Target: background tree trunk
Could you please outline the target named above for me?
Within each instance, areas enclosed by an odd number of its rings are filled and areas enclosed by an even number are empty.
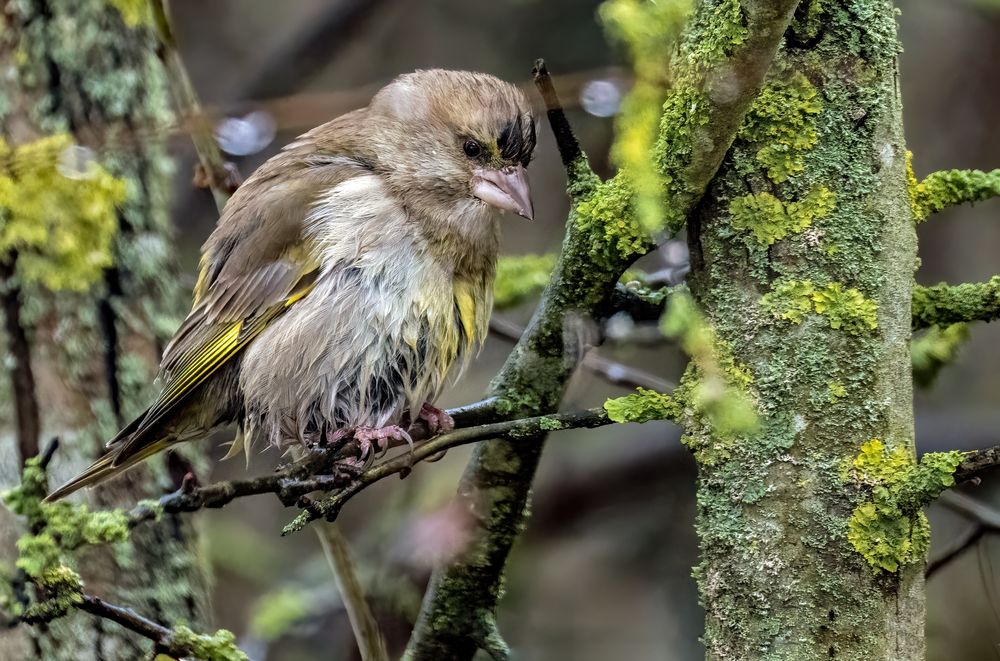
[[[119,207],[113,265],[87,293],[42,287],[21,277],[14,252],[5,255],[4,304],[8,378],[4,380],[3,417],[6,429],[2,482],[6,487],[17,483],[18,459],[55,435],[62,440],[50,473],[52,482],[63,480],[97,456],[104,441],[147,404],[162,344],[176,324],[183,301],[175,270],[169,211],[169,189],[172,167],[163,142],[173,121],[155,37],[139,15],[124,20],[115,3],[102,0],[3,0],[0,4],[0,52],[4,73],[0,87],[0,130],[14,146],[68,131],[87,151],[66,152],[67,159],[95,157],[98,163],[127,184],[127,200]],[[158,525],[139,527],[127,542],[112,549],[91,549],[81,561],[87,588],[166,624],[184,622],[199,628],[207,617],[207,583],[190,518],[171,517]],[[150,644],[110,623],[75,612],[39,631],[21,627],[0,637],[0,658],[137,659],[150,651]],[[134,471],[85,498],[99,499],[102,506],[128,503],[172,489],[190,468],[180,456],[172,457],[166,470],[162,464]],[[12,550],[19,529],[6,509],[0,527],[6,538],[0,548]],[[35,410],[39,421],[32,427],[31,410]]]
[[[728,440],[697,426],[687,428],[687,439],[699,462],[697,527],[701,542],[701,561],[696,573],[706,614],[706,655],[713,659],[924,658],[922,514],[912,518],[913,552],[900,554],[899,573],[875,572],[847,539],[848,521],[861,495],[844,481],[843,470],[865,442],[876,438],[913,456],[913,424],[909,345],[911,316],[910,295],[916,261],[916,240],[907,191],[906,160],[897,77],[895,8],[889,0],[804,0],[769,73],[769,83],[755,103],[700,209],[689,223],[692,293],[716,330],[720,343],[753,378],[750,390],[762,415],[759,435]],[[877,328],[871,328],[871,304],[877,305]]]

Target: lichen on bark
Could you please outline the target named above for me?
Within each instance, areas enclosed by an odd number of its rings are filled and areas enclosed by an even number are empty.
[[[701,542],[701,560],[696,572],[706,612],[705,645],[709,659],[923,658],[923,603],[919,552],[910,555],[889,584],[875,578],[866,561],[847,540],[848,521],[863,494],[845,489],[838,475],[842,462],[854,459],[863,443],[879,437],[913,458],[912,400],[909,356],[910,292],[917,255],[909,200],[897,74],[894,6],[887,0],[812,0],[802,3],[769,75],[771,89],[794,86],[801,102],[767,106],[770,124],[804,127],[807,139],[788,146],[786,132],[759,130],[752,112],[688,229],[692,257],[691,290],[706,318],[753,377],[752,391],[761,420],[760,431],[727,444],[728,458],[699,466],[697,527]],[[747,242],[732,200],[765,194],[784,201],[803,200],[822,185],[836,201],[800,231],[765,232],[766,247]],[[790,160],[776,168],[776,154],[787,154]]]
[[[53,270],[61,279],[31,281],[16,263],[12,280],[20,285],[21,321],[30,338],[30,360],[38,380],[38,392],[60,405],[44,407],[41,424],[44,437],[59,435],[62,445],[51,465],[54,480],[64,479],[94,458],[109,435],[146,405],[156,371],[158,349],[176,326],[183,304],[172,248],[169,196],[173,166],[163,139],[164,128],[174,123],[155,37],[141,21],[127,26],[120,11],[106,0],[10,0],[0,2],[4,23],[0,36],[0,56],[6,72],[0,87],[0,127],[12,148],[71,134],[75,146],[61,152],[63,174],[87,173],[89,159],[123,186],[124,195],[110,215],[110,259],[97,260],[96,279]],[[94,549],[79,566],[84,583],[99,581],[106,584],[109,596],[167,624],[183,620],[200,627],[207,613],[207,588],[190,521],[175,520],[136,531],[113,551]],[[136,659],[146,654],[151,645],[112,624],[75,612],[35,632],[34,647],[47,659]],[[96,495],[102,506],[158,494],[159,482],[145,467],[108,486]],[[0,656],[18,658],[23,628],[0,641]],[[21,533],[9,512],[3,512],[3,528],[15,536]],[[11,425],[10,397],[4,397],[1,416],[6,429]],[[4,539],[4,549],[13,548],[13,539]],[[4,471],[4,479],[16,480],[11,471]],[[101,257],[100,250],[80,259]],[[69,280],[76,288],[58,286]]]

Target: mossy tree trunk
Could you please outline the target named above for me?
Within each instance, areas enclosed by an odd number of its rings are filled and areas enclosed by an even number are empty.
[[[688,229],[692,258],[691,291],[721,340],[754,378],[750,389],[762,419],[759,434],[726,440],[706,429],[689,428],[687,439],[699,462],[697,510],[702,559],[696,571],[706,615],[706,656],[715,659],[921,659],[924,648],[923,560],[926,547],[926,524],[919,511],[890,516],[879,510],[866,520],[857,513],[866,491],[849,483],[848,468],[865,442],[878,438],[912,464],[914,450],[910,357],[911,293],[917,243],[909,198],[898,77],[895,8],[889,0],[803,0],[769,73],[767,86],[752,107],[735,142]]]
[[[0,130],[12,149],[67,135],[79,146],[56,153],[58,186],[62,176],[89,178],[90,158],[123,186],[123,199],[109,218],[110,260],[97,248],[56,246],[58,231],[73,235],[79,208],[51,208],[46,211],[48,237],[40,242],[10,240],[3,245],[6,370],[2,413],[5,426],[3,480],[6,487],[17,482],[17,459],[56,435],[62,440],[51,469],[53,482],[69,476],[98,455],[105,439],[144,407],[154,377],[161,347],[181,313],[182,295],[175,276],[168,202],[172,168],[163,143],[172,120],[163,69],[157,56],[158,42],[140,12],[121,14],[142,5],[100,0],[1,0],[0,9],[0,58],[4,72],[0,86]],[[87,589],[165,624],[183,622],[201,627],[207,614],[207,586],[190,521],[167,516],[160,524],[142,527],[114,549],[92,549],[79,559]],[[149,654],[150,644],[110,623],[76,612],[41,629],[19,628],[0,637],[0,658],[89,659],[137,659]],[[176,457],[170,470],[142,468],[88,496],[103,505],[128,504],[169,489],[188,468]],[[10,513],[3,510],[4,549],[13,549],[18,527]],[[29,167],[6,173],[23,189]],[[88,260],[106,261],[108,265],[88,275]],[[28,267],[48,259],[42,275]],[[4,222],[11,223],[16,213],[2,208]]]

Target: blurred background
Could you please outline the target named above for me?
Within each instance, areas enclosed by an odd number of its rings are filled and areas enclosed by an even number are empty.
[[[609,46],[595,17],[596,0],[421,0],[205,0],[173,2],[176,37],[195,87],[216,125],[219,142],[245,175],[299,133],[366,102],[372,92],[400,72],[429,67],[479,69],[529,86],[533,59],[546,57],[576,130],[597,171],[608,176],[613,115],[629,81],[622,54]],[[679,430],[665,422],[558,434],[550,440],[536,485],[529,528],[512,553],[498,624],[520,659],[700,659],[702,618],[691,570],[698,550],[694,532],[694,464],[678,442]],[[243,648],[257,661],[355,658],[357,653],[325,559],[313,534],[277,535],[292,514],[272,498],[258,497],[200,514],[215,575],[214,608],[218,625],[235,631]],[[910,0],[901,7],[902,79],[907,136],[918,177],[940,168],[1000,168],[1000,2]],[[395,651],[404,645],[433,562],[461,542],[462,524],[447,507],[469,450],[460,448],[436,464],[419,467],[405,482],[385,481],[351,502],[341,517],[375,610]],[[1000,506],[1000,475],[932,510],[933,560],[968,540],[975,540],[929,577],[929,659],[1000,659],[1000,537],[960,512]],[[916,398],[919,450],[981,447],[999,442],[1000,326],[976,324],[958,360]],[[1000,201],[946,211],[920,227],[921,283],[985,280],[1000,271]],[[534,224],[511,219],[504,235],[504,252],[511,255],[551,252],[559,246],[567,209],[562,168],[546,125],[530,172],[537,211]],[[199,248],[218,218],[211,195],[190,185],[195,156],[185,135],[171,142],[177,166],[173,213],[184,272],[193,284]],[[667,383],[677,378],[684,362],[669,346],[635,343],[643,329],[615,329],[630,341],[601,347],[600,356],[644,369]],[[494,336],[464,378],[439,403],[450,407],[477,400],[511,348],[510,340]],[[574,381],[564,407],[594,406],[621,391],[583,371]],[[682,272],[686,254],[679,240],[646,265],[672,279]],[[211,480],[245,476],[242,460],[216,464]],[[531,315],[531,302],[496,314],[516,327]],[[278,458],[270,452],[252,457],[249,471],[266,473]]]

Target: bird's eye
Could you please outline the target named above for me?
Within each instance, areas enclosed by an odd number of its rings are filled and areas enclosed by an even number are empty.
[[[477,141],[469,139],[463,145],[463,152],[470,158],[476,158],[482,154],[482,146]]]

